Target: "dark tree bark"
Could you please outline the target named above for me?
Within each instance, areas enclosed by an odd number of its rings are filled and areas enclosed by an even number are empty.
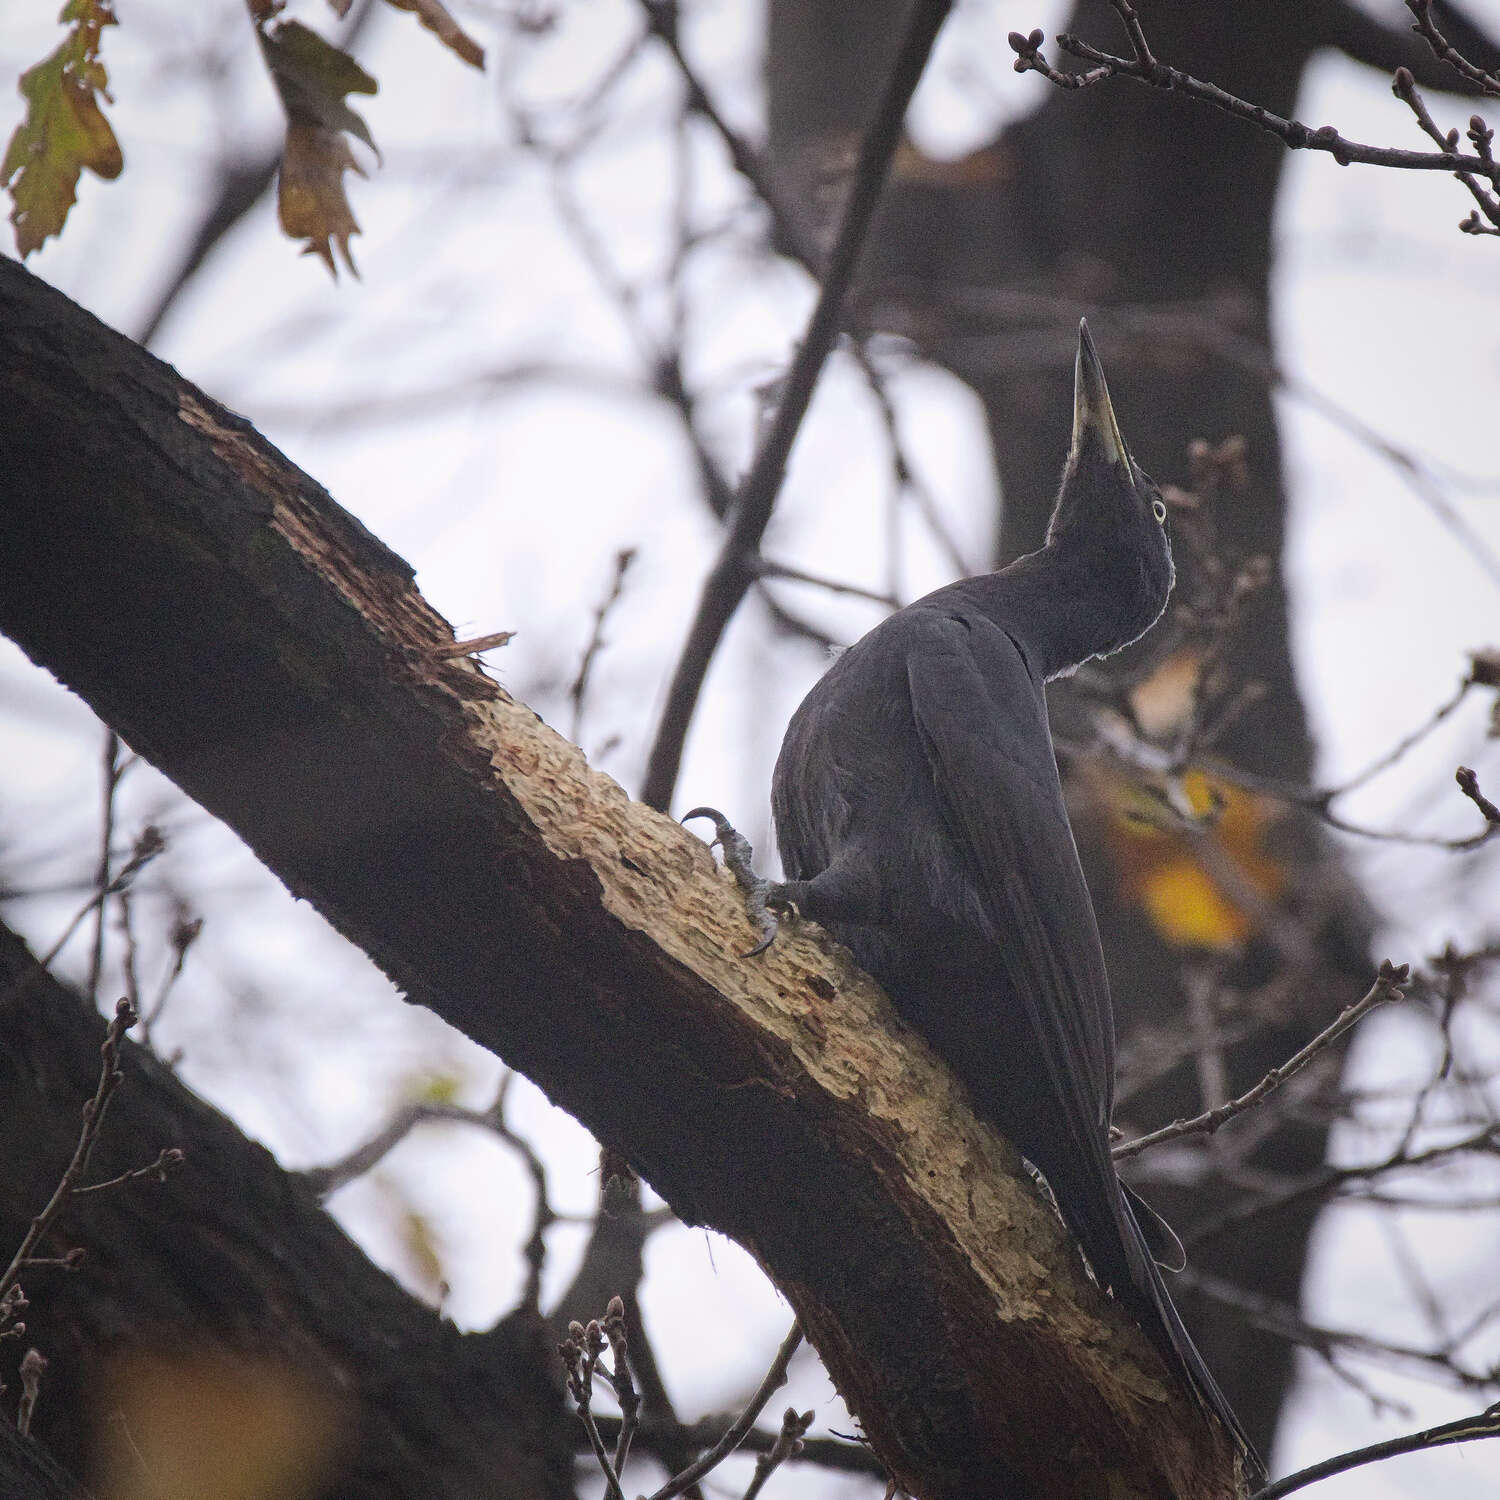
[[[1056,91],[985,150],[956,165],[907,160],[906,175],[893,183],[866,262],[865,315],[878,326],[898,326],[973,386],[985,405],[1003,497],[996,552],[1002,562],[1041,545],[1069,432],[1071,351],[1079,312],[1088,311],[1129,443],[1157,480],[1185,484],[1188,441],[1244,435],[1249,452],[1249,486],[1213,511],[1224,556],[1268,559],[1274,581],[1256,597],[1232,639],[1226,665],[1234,682],[1260,684],[1261,694],[1216,746],[1242,768],[1300,782],[1309,772],[1312,750],[1290,657],[1281,564],[1286,510],[1279,441],[1266,376],[1240,356],[1269,346],[1273,211],[1286,149],[1265,133],[1172,93],[1118,81],[1076,92]],[[1108,781],[1070,777],[1070,803],[1099,912],[1122,1037],[1180,1025],[1184,965],[1208,969],[1260,1016],[1252,1037],[1226,1052],[1231,1092],[1245,1088],[1317,1031],[1364,981],[1370,925],[1364,905],[1317,826],[1280,808],[1247,802],[1251,835],[1222,853],[1269,884],[1265,912],[1239,911],[1245,932],[1206,948],[1176,939],[1153,922],[1126,884],[1132,835]],[[1293,115],[1303,71],[1314,51],[1332,46],[1381,68],[1411,67],[1424,87],[1453,89],[1455,80],[1419,39],[1334,0],[1273,0],[1251,6],[1157,0],[1137,7],[1157,56],[1283,115]],[[846,155],[899,30],[905,0],[773,0],[769,22],[770,147],[778,180],[816,216],[828,195],[812,186]],[[1291,1347],[1216,1305],[1185,1296],[1183,1314],[1251,1434],[1266,1452],[1291,1370]],[[1194,1245],[1194,1263],[1274,1298],[1296,1304],[1312,1213],[1283,1213],[1263,1231]],[[1195,1113],[1204,1105],[1192,1069],[1182,1064],[1129,1108],[1146,1125]],[[1213,1216],[1233,1189],[1210,1181],[1188,1191],[1153,1183],[1147,1194],[1191,1240],[1194,1223]],[[1298,1173],[1322,1159],[1323,1131],[1285,1127],[1263,1145],[1256,1166]],[[1107,0],[1079,0],[1062,28],[1118,52],[1125,40]],[[1495,51],[1448,7],[1442,24],[1483,63]],[[1053,694],[1054,719],[1068,731],[1085,722],[1067,684]],[[1411,123],[1393,107],[1393,131]]]
[[[34,1439],[23,1437],[7,1419],[0,1422],[0,1491],[11,1500],[90,1500],[85,1491]]]
[[[109,1480],[139,1462],[168,1466],[186,1448],[218,1468],[224,1490],[244,1457],[228,1439],[217,1453],[218,1420],[228,1420],[274,1447],[299,1452],[315,1483],[286,1482],[285,1493],[336,1500],[562,1500],[571,1495],[576,1420],[564,1407],[554,1338],[536,1315],[519,1311],[488,1332],[466,1335],[399,1288],[347,1238],[304,1184],[143,1050],[126,1041],[122,1053],[123,1081],[109,1106],[87,1179],[94,1183],[146,1165],[168,1146],[182,1150],[186,1162],[163,1181],[141,1181],[72,1199],[37,1254],[55,1258],[79,1248],[84,1258],[75,1271],[43,1266],[24,1272],[26,1340],[48,1359],[32,1433],[67,1469],[109,1495],[128,1492]],[[0,1169],[0,1260],[7,1260],[69,1161],[99,1075],[104,1023],[80,998],[43,972],[17,936],[0,926]]]
[[[632,1162],[684,1220],[720,1228],[753,1251],[788,1298],[882,1460],[922,1500],[1002,1494],[1232,1497],[1240,1492],[1230,1447],[1168,1378],[1142,1335],[1087,1277],[1071,1242],[1008,1146],[973,1122],[947,1073],[898,1028],[882,996],[815,932],[789,937],[754,965],[740,960],[748,929],[732,883],[697,839],[629,798],[469,661],[451,658],[452,630],[413,589],[410,570],[242,421],[9,261],[0,264],[0,627],[83,696],[137,749],[238,832],[295,893],[311,901],[416,999],[516,1066]]]

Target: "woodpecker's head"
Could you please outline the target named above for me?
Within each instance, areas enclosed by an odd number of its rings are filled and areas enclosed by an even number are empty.
[[[1108,393],[1103,370],[1086,324],[1081,321],[1075,368],[1074,418],[1072,441],[1047,539],[1047,549],[1066,554],[1074,586],[1087,590],[1087,607],[1097,616],[1099,645],[1093,654],[1106,655],[1137,639],[1159,618],[1166,605],[1174,578],[1165,507],[1156,485],[1133,460],[1126,445]]]

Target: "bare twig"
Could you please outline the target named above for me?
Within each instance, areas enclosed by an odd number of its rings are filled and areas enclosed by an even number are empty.
[[[791,1459],[835,1472],[884,1476],[884,1468],[867,1445],[844,1438],[830,1436],[803,1439],[800,1449]],[[636,1446],[649,1448],[660,1456],[663,1445],[700,1450],[715,1441],[732,1418],[721,1414],[707,1416],[688,1423],[668,1421],[658,1418],[646,1418],[637,1429]],[[755,1427],[746,1436],[737,1451],[742,1455],[752,1453],[758,1456],[768,1453],[779,1440],[781,1433]],[[619,1430],[619,1418],[599,1416],[595,1419],[606,1442],[616,1437]]]
[[[566,1217],[554,1211],[549,1200],[546,1167],[531,1143],[511,1130],[505,1120],[506,1104],[514,1073],[505,1072],[492,1104],[483,1111],[440,1100],[414,1100],[403,1103],[376,1134],[334,1163],[302,1172],[303,1179],[319,1197],[326,1197],[370,1171],[418,1126],[430,1122],[448,1122],[474,1126],[492,1132],[520,1156],[532,1180],[536,1201],[531,1232],[523,1251],[529,1269],[522,1304],[533,1309],[539,1305],[541,1277],[546,1257],[545,1230]]]
[[[1422,99],[1410,70],[1402,67],[1393,74],[1392,92],[1413,111],[1420,127],[1438,146],[1440,150],[1451,156],[1458,155],[1458,132],[1456,128],[1446,132],[1437,125]],[[1467,233],[1500,234],[1500,200],[1483,188],[1474,173],[1464,170],[1455,170],[1455,175],[1475,200],[1477,213],[1482,213],[1493,227],[1483,228],[1474,214],[1459,225]],[[1469,138],[1480,158],[1494,165],[1492,149],[1493,133],[1479,115],[1471,116]]]
[[[611,1384],[621,1411],[621,1423],[614,1447],[613,1462],[616,1474],[623,1475],[633,1439],[639,1424],[642,1400],[634,1382],[630,1365],[624,1303],[618,1295],[610,1299],[603,1324],[604,1332],[612,1352]]]
[[[115,829],[115,802],[119,781],[119,737],[113,728],[107,727],[104,742],[102,773],[102,810],[99,854],[95,878],[95,891],[106,892],[111,884],[112,845]],[[86,992],[91,1006],[96,1006],[102,967],[107,903],[101,899],[94,909],[94,925]]]
[[[37,1263],[34,1251],[68,1201],[78,1190],[100,1130],[109,1103],[124,1076],[119,1066],[119,1052],[122,1039],[137,1018],[128,1001],[121,999],[108,1026],[101,1049],[101,1068],[94,1095],[83,1107],[83,1124],[72,1156],[45,1207],[33,1219],[20,1245],[0,1279],[0,1303],[9,1294],[26,1268]]]
[[[370,1171],[418,1126],[429,1121],[445,1121],[473,1125],[489,1130],[496,1130],[496,1121],[491,1110],[478,1110],[444,1101],[430,1100],[412,1100],[400,1106],[385,1125],[372,1137],[338,1160],[325,1166],[304,1170],[301,1176],[318,1196],[326,1197]]]
[[[728,529],[718,558],[703,587],[698,609],[677,666],[649,759],[642,800],[661,811],[670,803],[688,730],[710,662],[725,628],[755,577],[749,561],[757,551],[782,484],[786,463],[817,383],[840,328],[844,304],[900,133],[907,106],[950,5],[950,0],[916,0],[902,45],[863,143],[836,240],[828,260],[820,296],[792,365],[774,418],[737,493]]]
[[[1189,1249],[1254,1220],[1311,1202],[1348,1201],[1379,1201],[1377,1195],[1343,1191],[1353,1185],[1368,1183],[1387,1175],[1469,1155],[1500,1155],[1500,1123],[1488,1122],[1457,1139],[1419,1151],[1394,1150],[1378,1161],[1346,1167],[1324,1167],[1241,1203],[1233,1204],[1181,1234]]]
[[[1347,1373],[1338,1363],[1339,1356],[1352,1356],[1396,1370],[1411,1372],[1463,1389],[1484,1390],[1494,1385],[1494,1371],[1461,1368],[1453,1358],[1458,1342],[1449,1340],[1436,1348],[1425,1348],[1380,1339],[1361,1331],[1328,1327],[1307,1321],[1294,1307],[1275,1298],[1253,1292],[1232,1281],[1190,1266],[1181,1275],[1179,1284],[1245,1317],[1251,1324],[1287,1342],[1308,1349],[1341,1374]]]
[[[1400,986],[1409,979],[1409,967],[1384,961],[1370,990],[1359,1000],[1346,1007],[1332,1023],[1314,1037],[1285,1063],[1271,1070],[1248,1091],[1191,1119],[1180,1119],[1167,1126],[1114,1147],[1111,1152],[1116,1159],[1132,1157],[1163,1143],[1196,1134],[1212,1134],[1228,1121],[1252,1108],[1381,1004],[1404,998]]]
[[[189,916],[187,907],[179,902],[170,933],[170,942],[173,953],[173,960],[158,989],[153,1003],[141,1013],[141,1043],[154,1050],[151,1034],[152,1029],[160,1020],[173,989],[183,972],[188,952],[201,934],[203,927],[203,918]]]
[[[545,1231],[560,1218],[550,1204],[546,1166],[538,1153],[528,1140],[511,1130],[506,1120],[508,1096],[515,1074],[508,1069],[500,1082],[494,1102],[486,1113],[485,1124],[519,1155],[532,1180],[535,1199],[531,1231],[523,1252],[529,1268],[521,1305],[536,1311],[540,1307],[541,1279],[546,1257]]]
[[[771,1475],[783,1462],[801,1455],[804,1437],[814,1418],[812,1410],[801,1413],[790,1407],[784,1413],[781,1427],[771,1448],[768,1452],[757,1457],[752,1478],[744,1493],[743,1500],[755,1500]]]
[[[46,953],[35,959],[31,968],[14,979],[6,990],[0,992],[0,1004],[13,1000],[28,984],[33,975],[45,972],[55,960],[91,913],[98,909],[112,896],[127,888],[139,872],[167,846],[160,828],[149,824],[139,835],[128,861],[111,878],[106,888],[93,890],[89,898],[70,920],[61,934]]]
[[[1471,669],[1455,692],[1419,726],[1349,779],[1334,786],[1312,787],[1251,772],[1202,751],[1204,747],[1189,737],[1168,748],[1159,747],[1119,724],[1105,721],[1096,725],[1097,739],[1091,744],[1055,735],[1059,749],[1076,754],[1102,749],[1124,765],[1149,776],[1166,778],[1172,790],[1185,773],[1194,769],[1230,785],[1307,810],[1335,831],[1373,841],[1462,852],[1475,850],[1500,834],[1500,818],[1484,811],[1495,806],[1480,794],[1473,771],[1460,767],[1454,779],[1485,818],[1484,826],[1473,834],[1452,836],[1415,833],[1402,829],[1372,828],[1352,821],[1334,810],[1334,802],[1371,781],[1431,734],[1456,711],[1475,685],[1491,685],[1488,651],[1472,654]]]
[[[564,1362],[568,1389],[574,1400],[577,1411],[606,1482],[606,1490],[611,1500],[624,1500],[619,1474],[612,1456],[605,1444],[592,1412],[592,1384],[600,1356],[608,1344],[599,1320],[592,1320],[586,1327],[576,1321],[570,1324],[568,1337],[558,1348]]]
[[[1322,1480],[1355,1468],[1396,1456],[1480,1439],[1500,1437],[1500,1402],[1474,1416],[1374,1444],[1327,1459],[1277,1480],[1257,1491],[1251,1500],[1276,1500]]]
[[[672,1500],[701,1479],[737,1449],[752,1429],[761,1412],[774,1394],[785,1382],[789,1365],[803,1338],[801,1325],[795,1322],[781,1345],[766,1375],[742,1412],[717,1443],[692,1464],[655,1492],[649,1500]]]
[[[1475,772],[1467,767],[1459,766],[1455,774],[1455,780],[1463,794],[1472,801],[1483,817],[1487,826],[1485,831],[1472,837],[1470,847],[1480,842],[1500,825],[1500,809],[1480,792]]]
[[[579,742],[586,694],[595,661],[604,644],[603,632],[608,615],[620,599],[626,575],[636,556],[635,547],[627,547],[617,553],[612,581],[608,593],[595,610],[592,629],[575,678],[569,689],[569,696],[573,710],[569,737],[575,744]]]
[[[761,578],[777,578],[811,585],[833,593],[862,599],[893,611],[900,608],[900,601],[891,595],[807,572],[791,566],[772,561],[758,555],[749,563],[753,572]]]
[[[1427,738],[1460,707],[1476,684],[1477,680],[1472,669],[1461,680],[1451,696],[1439,705],[1424,722],[1399,739],[1385,752],[1370,762],[1359,772],[1330,789],[1314,794],[1331,800],[1345,795],[1363,786],[1392,766],[1418,744]]]
[[[184,1163],[185,1155],[181,1148],[162,1148],[155,1160],[147,1165],[123,1172],[112,1178],[96,1183],[73,1188],[73,1196],[78,1197],[115,1188],[136,1181],[151,1179],[164,1183],[169,1173]]]
[[[40,1391],[40,1382],[47,1366],[47,1361],[37,1348],[30,1348],[22,1358],[19,1369],[22,1386],[22,1394],[19,1401],[16,1422],[17,1431],[24,1437],[28,1436]]]
[[[1112,77],[1122,77],[1184,94],[1252,124],[1280,139],[1288,148],[1324,151],[1342,165],[1361,164],[1409,170],[1439,171],[1453,174],[1470,173],[1500,186],[1500,165],[1480,154],[1468,155],[1455,151],[1424,152],[1368,145],[1347,139],[1333,126],[1312,127],[1286,118],[1160,61],[1150,51],[1137,15],[1127,0],[1110,0],[1128,33],[1133,53],[1128,58],[1101,51],[1073,34],[1060,34],[1056,40],[1061,50],[1093,66],[1080,73],[1063,73],[1047,62],[1041,51],[1043,33],[1034,29],[1027,37],[1013,31],[1008,39],[1017,56],[1014,66],[1018,72],[1036,71],[1061,88],[1076,89],[1092,86]]]
[[[1474,64],[1454,47],[1438,28],[1433,17],[1431,0],[1405,0],[1415,20],[1413,29],[1426,40],[1436,56],[1450,65],[1462,77],[1474,84],[1487,94],[1500,96],[1500,77]]]

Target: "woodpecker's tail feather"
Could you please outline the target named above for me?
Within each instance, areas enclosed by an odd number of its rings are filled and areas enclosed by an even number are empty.
[[[1115,1288],[1168,1361],[1182,1374],[1203,1403],[1213,1413],[1241,1448],[1248,1476],[1255,1483],[1265,1479],[1265,1467],[1249,1437],[1190,1336],[1172,1300],[1133,1207],[1142,1201],[1122,1184],[1118,1195],[1120,1231],[1131,1273],[1131,1288]],[[1153,1210],[1140,1204],[1157,1224],[1167,1228]]]

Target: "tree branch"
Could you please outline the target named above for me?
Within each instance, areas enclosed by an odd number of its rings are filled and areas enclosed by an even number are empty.
[[[1347,1006],[1331,1024],[1315,1036],[1285,1063],[1269,1072],[1248,1091],[1191,1119],[1180,1119],[1169,1125],[1113,1147],[1112,1153],[1116,1160],[1134,1156],[1165,1142],[1196,1134],[1213,1134],[1225,1123],[1255,1106],[1377,1007],[1403,997],[1399,986],[1407,981],[1410,972],[1406,965],[1396,966],[1387,961],[1382,963],[1377,979],[1361,999]]]
[[[237,830],[276,874],[372,956],[408,994],[517,1067],[628,1159],[686,1222],[709,1224],[746,1244],[778,1283],[878,1454],[901,1485],[932,1500],[1019,1490],[1050,1500],[1093,1486],[1226,1500],[1238,1493],[1233,1450],[1165,1371],[1140,1330],[1091,1282],[1068,1235],[1009,1147],[974,1121],[949,1074],[896,1025],[883,996],[811,928],[747,965],[745,917],[732,887],[699,840],[627,796],[469,661],[434,657],[453,630],[416,592],[409,569],[246,424],[12,263],[0,261],[0,444],[9,456],[6,481],[26,502],[0,506],[0,627],[89,701],[126,741]],[[1035,1391],[1048,1392],[1048,1422],[1035,1422]]]
[[[1400,1455],[1487,1438],[1500,1437],[1500,1402],[1474,1416],[1375,1444],[1327,1459],[1274,1482],[1257,1491],[1251,1500],[1277,1500],[1319,1481],[1353,1469]]]
[[[1161,61],[1152,53],[1137,12],[1128,0],[1110,0],[1131,44],[1130,57],[1108,53],[1072,34],[1060,34],[1056,39],[1061,51],[1092,65],[1083,72],[1067,73],[1048,63],[1040,48],[1045,37],[1039,29],[1025,35],[1012,31],[1008,41],[1017,55],[1014,65],[1016,72],[1036,71],[1060,88],[1083,89],[1112,78],[1127,78],[1159,88],[1173,90],[1252,124],[1280,139],[1288,148],[1316,150],[1331,154],[1340,165],[1361,164],[1400,169],[1452,173],[1467,185],[1485,216],[1500,223],[1500,204],[1477,187],[1479,178],[1500,189],[1500,166],[1486,146],[1477,142],[1475,154],[1458,152],[1456,131],[1448,142],[1438,133],[1441,150],[1424,152],[1365,144],[1348,139],[1332,126],[1313,127],[1285,117]],[[1396,71],[1396,94],[1414,108],[1415,86],[1409,71],[1403,68]]]
[[[751,466],[739,488],[719,557],[705,582],[698,607],[672,681],[649,760],[641,800],[662,811],[670,804],[692,715],[718,642],[756,575],[751,565],[783,483],[786,464],[824,365],[840,330],[844,305],[901,131],[905,113],[952,0],[914,0],[907,32],[863,143],[815,309],[783,386],[777,408]]]

